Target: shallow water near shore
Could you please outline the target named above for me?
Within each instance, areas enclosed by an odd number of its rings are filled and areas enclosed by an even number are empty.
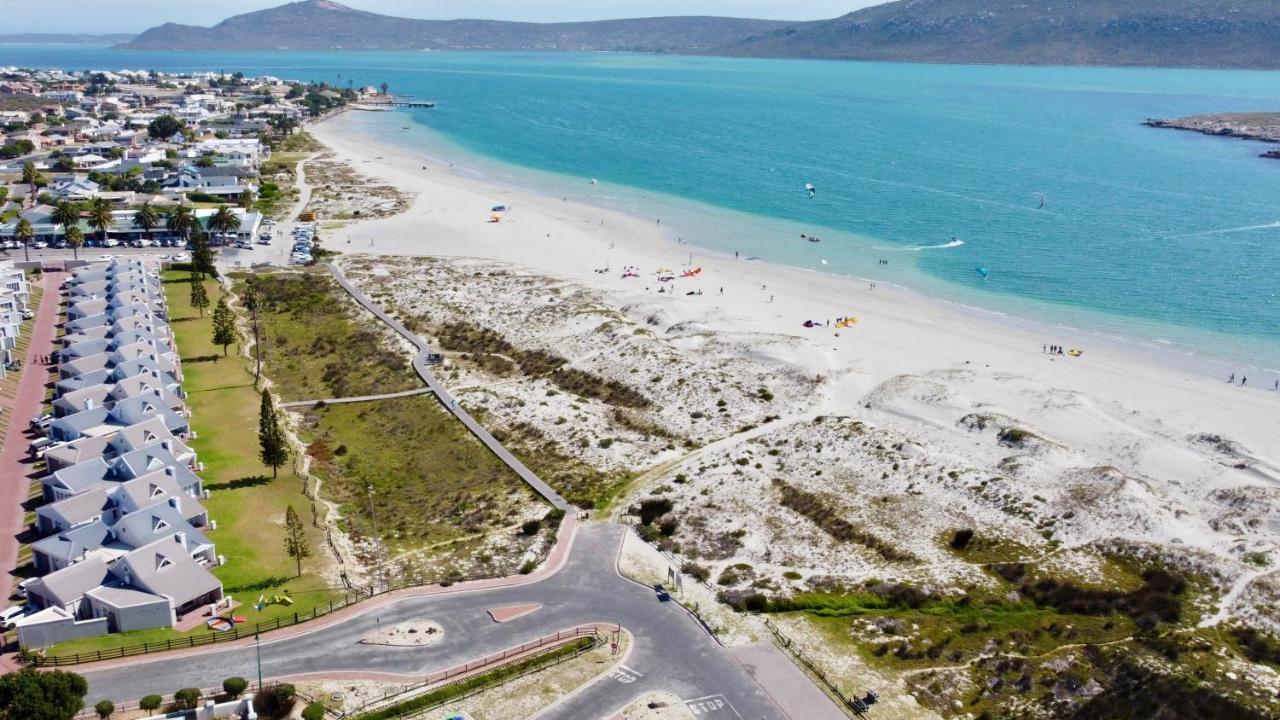
[[[167,53],[0,46],[0,63],[83,68],[225,69],[359,85],[389,82],[394,92],[440,102],[436,109],[361,115],[358,120],[379,141],[434,155],[506,182],[654,218],[671,234],[699,247],[815,270],[891,281],[953,302],[1131,341],[1178,355],[1275,368],[1280,347],[1280,162],[1258,159],[1262,144],[1142,127],[1146,117],[1280,108],[1280,72],[992,67],[744,60],[603,54],[433,53]],[[821,243],[805,242],[800,233],[820,236]]]

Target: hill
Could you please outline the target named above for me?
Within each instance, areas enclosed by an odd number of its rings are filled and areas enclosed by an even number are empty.
[[[353,9],[329,0],[307,0],[229,18],[211,28],[169,23],[146,31],[120,46],[126,49],[246,50],[257,49],[322,50],[336,49],[385,50],[555,50],[590,51],[699,52],[788,26],[786,22],[708,17],[673,17],[548,24],[477,20],[424,20],[400,18]]]
[[[1247,68],[1280,68],[1280,4],[1267,0],[901,0],[857,11],[835,19],[800,24],[761,34],[712,50],[712,54],[740,56],[843,59],[917,62]]]
[[[74,34],[32,33],[22,33],[20,34],[0,34],[0,44],[57,45],[114,45],[128,42],[136,36],[129,34],[116,34],[96,35]]]
[[[238,50],[263,49],[314,50],[525,50],[624,51],[762,57],[901,61],[910,62],[1254,68],[1280,68],[1280,4],[1270,0],[900,0],[856,11],[835,19],[800,23],[715,17],[666,17],[567,23],[527,23],[484,20],[423,20],[399,18],[353,9],[329,0],[307,0],[230,18],[210,28],[169,23],[146,31],[120,47],[137,49]]]

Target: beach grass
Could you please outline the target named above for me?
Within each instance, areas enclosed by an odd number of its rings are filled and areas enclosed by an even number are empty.
[[[207,311],[202,319],[189,304],[189,284],[186,272],[167,272],[164,279],[173,332],[183,363],[183,384],[197,437],[190,442],[204,468],[200,474],[211,496],[202,502],[219,528],[207,533],[227,562],[212,571],[224,584],[224,592],[243,604],[233,613],[247,618],[250,624],[293,615],[327,603],[343,593],[332,588],[326,576],[330,561],[323,548],[324,534],[305,520],[311,517],[311,501],[301,494],[302,481],[289,465],[281,468],[277,478],[258,461],[257,432],[259,393],[253,386],[252,366],[234,351],[226,358],[212,340],[212,317]],[[182,638],[186,634],[164,628],[71,640],[48,649],[51,656]],[[295,563],[284,551],[284,513],[291,504],[304,519],[313,556],[304,561],[302,576],[295,576]],[[294,596],[294,606],[268,605],[260,612],[253,607],[259,596],[287,592]],[[213,304],[225,294],[220,284],[212,279],[204,279],[205,288]],[[208,632],[202,626],[192,633]]]
[[[421,382],[410,367],[408,355],[389,340],[389,333],[369,315],[353,303],[327,273],[317,272],[257,275],[253,278],[260,300],[260,335],[264,340],[263,373],[272,379],[273,389],[284,401],[317,400],[393,393],[421,387]],[[241,288],[247,276],[236,276]]]

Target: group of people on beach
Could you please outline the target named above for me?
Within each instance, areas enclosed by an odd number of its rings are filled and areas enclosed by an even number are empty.
[[[1048,354],[1059,355],[1065,354],[1064,346],[1056,345],[1044,345],[1042,351]]]
[[[1273,384],[1273,391],[1280,392],[1280,379],[1276,379]],[[1236,373],[1232,372],[1227,381],[1230,384],[1235,384]],[[1247,384],[1247,376],[1241,375],[1240,387],[1245,387]]]

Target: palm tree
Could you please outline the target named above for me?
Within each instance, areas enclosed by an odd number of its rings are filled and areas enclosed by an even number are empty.
[[[23,164],[22,171],[22,182],[28,184],[30,190],[29,197],[31,206],[34,207],[36,203],[36,198],[37,184],[39,177],[39,173],[36,169],[33,163],[28,161]]]
[[[133,220],[133,226],[142,230],[146,236],[150,237],[152,230],[159,224],[159,216],[155,209],[151,206],[149,202],[144,202],[135,212]]]
[[[190,233],[194,227],[195,221],[195,217],[192,208],[181,203],[168,214],[168,228],[170,232],[176,233],[183,237],[184,241],[189,241]]]
[[[240,218],[232,211],[230,207],[224,205],[218,209],[208,222],[208,226],[211,231],[223,234],[231,233],[238,230],[240,226]]]
[[[102,198],[95,198],[91,203],[89,207],[88,217],[89,225],[101,234],[101,240],[104,245],[107,238],[107,231],[112,227],[114,218],[112,212],[110,203],[106,200]]]
[[[74,257],[78,260],[78,249],[84,244],[84,234],[77,223],[66,228],[64,236],[67,244],[72,248]]]
[[[15,231],[17,238],[23,243],[25,260],[29,262],[29,248],[31,240],[34,238],[34,230],[28,219],[24,218],[18,221]]]
[[[52,212],[50,218],[54,225],[63,227],[64,233],[64,237],[69,231],[71,227],[78,225],[79,221],[79,208],[74,204],[64,199],[56,202]]]

